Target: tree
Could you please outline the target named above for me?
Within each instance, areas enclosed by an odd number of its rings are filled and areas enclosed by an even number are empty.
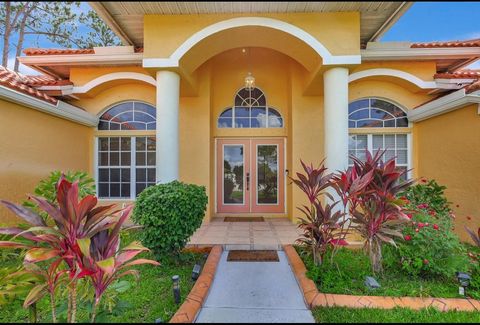
[[[32,2],[0,2],[0,31],[3,35],[2,63],[3,67],[8,65],[8,57],[11,47],[15,48],[16,57],[20,56],[27,36],[30,35],[37,36],[37,43],[41,37],[63,47],[90,48],[94,46],[102,46],[121,45],[120,41],[116,36],[92,9],[88,13],[81,12],[80,2]],[[14,71],[18,71],[19,65],[18,59],[15,60]]]

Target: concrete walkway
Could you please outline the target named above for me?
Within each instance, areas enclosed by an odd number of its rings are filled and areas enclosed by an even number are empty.
[[[219,262],[215,277],[206,300],[196,319],[198,323],[290,323],[314,323],[314,318],[306,306],[303,297],[284,252],[278,251],[280,262],[227,262],[228,251],[224,251]]]

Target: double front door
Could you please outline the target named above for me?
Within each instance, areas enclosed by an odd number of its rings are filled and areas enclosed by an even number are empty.
[[[217,213],[285,213],[284,200],[285,175],[284,158],[284,139],[217,139],[216,147],[217,153],[216,178]]]

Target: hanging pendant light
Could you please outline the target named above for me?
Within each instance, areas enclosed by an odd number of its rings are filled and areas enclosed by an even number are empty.
[[[249,71],[247,75],[245,78],[245,88],[249,90],[255,88],[255,79],[251,73]]]

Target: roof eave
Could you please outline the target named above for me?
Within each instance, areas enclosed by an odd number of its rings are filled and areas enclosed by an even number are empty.
[[[409,121],[417,122],[450,112],[455,110],[466,106],[472,104],[480,104],[480,91],[467,94],[464,88],[462,88],[450,94],[444,96],[420,106],[414,109],[409,111],[407,114]]]
[[[462,47],[460,48],[384,48],[362,49],[361,52],[362,61],[389,60],[420,60],[443,59],[478,59],[480,56],[480,47]]]
[[[52,115],[77,123],[91,127],[97,126],[99,118],[79,108],[62,101],[57,101],[56,105],[14,90],[4,86],[0,86],[0,98],[19,104],[26,107],[35,109],[43,112]]]
[[[413,2],[402,2],[402,3],[387,19],[380,27],[372,36],[368,41],[369,42],[377,41],[379,39],[395,24],[398,20],[413,4]]]

